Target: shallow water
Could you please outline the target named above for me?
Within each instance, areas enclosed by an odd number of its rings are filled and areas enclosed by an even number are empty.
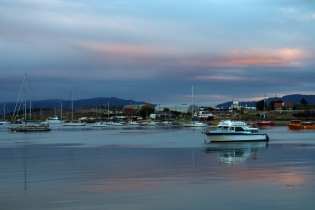
[[[315,203],[315,130],[291,131],[284,126],[266,127],[260,129],[269,135],[270,142],[207,144],[203,143],[206,136],[201,133],[203,129],[160,127],[151,128],[141,127],[133,127],[93,128],[89,125],[82,127],[70,128],[52,124],[52,131],[47,133],[10,133],[5,126],[0,125],[0,209],[145,209],[273,209],[277,208],[288,209],[312,209]]]

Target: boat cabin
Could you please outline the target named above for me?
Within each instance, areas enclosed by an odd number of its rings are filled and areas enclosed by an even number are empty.
[[[249,127],[245,122],[239,121],[221,121],[219,125],[218,126],[218,130],[224,131],[227,132],[238,132],[242,133],[246,132],[255,133],[259,133],[259,129],[255,127]]]
[[[299,120],[291,120],[290,124],[294,124],[299,125],[301,124],[301,121]]]

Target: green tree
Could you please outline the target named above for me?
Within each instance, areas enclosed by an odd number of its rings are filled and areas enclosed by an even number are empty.
[[[308,103],[303,97],[300,102],[300,104],[304,105],[304,106],[308,104]]]
[[[141,117],[145,118],[149,116],[150,114],[154,113],[155,110],[153,106],[149,104],[144,104],[146,105],[141,106],[139,113]]]
[[[257,101],[256,104],[256,109],[259,110],[264,110],[264,105],[266,108],[266,104],[265,100],[259,100],[261,101]]]

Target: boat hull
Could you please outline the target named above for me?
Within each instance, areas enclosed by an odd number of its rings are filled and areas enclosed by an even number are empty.
[[[78,122],[71,122],[67,123],[63,123],[63,126],[85,126],[86,123]]]
[[[193,122],[189,123],[184,123],[183,126],[186,127],[206,127],[207,125],[208,124],[197,122]]]
[[[51,128],[48,126],[44,126],[28,125],[23,125],[19,126],[13,127],[8,128],[13,132],[38,132],[51,131]]]
[[[290,130],[295,130],[310,129],[315,129],[315,124],[314,126],[313,122],[302,122],[302,124],[300,120],[291,120],[291,123],[287,125]]]
[[[92,127],[106,127],[108,126],[104,123],[96,123],[92,124]]]
[[[210,142],[238,142],[257,141],[269,141],[269,138],[267,134],[255,133],[234,133],[210,132],[206,133],[208,132],[205,133]]]
[[[272,121],[263,121],[261,122],[257,122],[257,125],[260,126],[273,126],[276,124]]]
[[[288,127],[290,130],[295,130],[310,129],[315,129],[315,125],[301,125],[291,124],[293,125],[289,124]]]

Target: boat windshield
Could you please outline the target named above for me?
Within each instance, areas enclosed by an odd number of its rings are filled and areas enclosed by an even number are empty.
[[[235,127],[235,131],[244,131],[244,128],[242,127]]]
[[[217,128],[219,128],[219,130],[228,130],[230,128],[227,126],[221,126]]]

